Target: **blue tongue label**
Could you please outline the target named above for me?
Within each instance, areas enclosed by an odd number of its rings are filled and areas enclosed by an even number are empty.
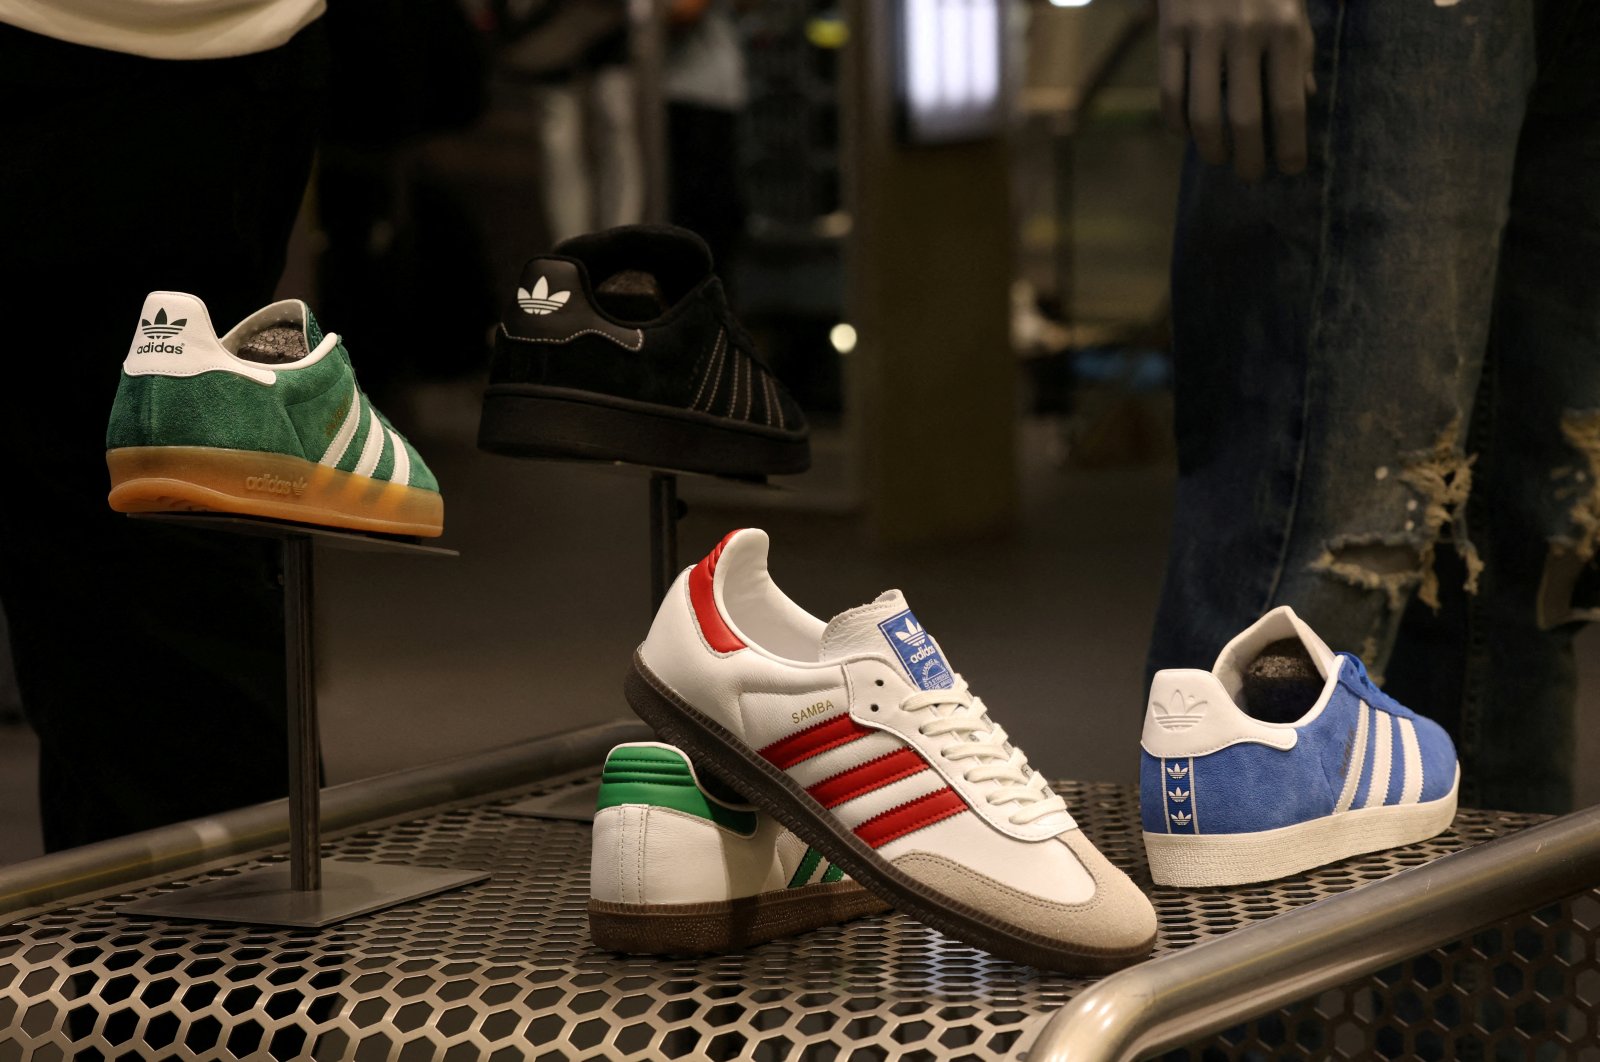
[[[936,643],[918,622],[909,609],[892,616],[878,625],[888,642],[896,651],[913,682],[922,690],[943,689],[953,687],[953,676]]]

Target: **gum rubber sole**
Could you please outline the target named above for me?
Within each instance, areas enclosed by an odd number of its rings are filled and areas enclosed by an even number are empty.
[[[663,742],[676,745],[728,781],[760,809],[772,815],[857,881],[884,898],[898,910],[950,936],[1007,959],[1045,969],[1074,974],[1102,974],[1122,968],[1149,956],[1154,939],[1128,950],[1073,947],[1007,923],[932,889],[881,857],[789,777],[739,741],[728,730],[689,705],[655,677],[637,651],[625,682],[625,695],[636,713],[655,729]]]
[[[750,477],[804,472],[811,464],[807,434],[713,416],[708,414],[571,389],[500,383],[486,389],[477,442],[481,449],[505,456],[626,462],[722,476]]]
[[[1447,829],[1455,817],[1460,768],[1448,795],[1427,803],[1363,808],[1266,831],[1236,834],[1173,835],[1147,832],[1143,835],[1152,878],[1159,885],[1186,888],[1241,885],[1287,877],[1362,854],[1419,843]]]
[[[726,901],[691,904],[629,904],[591,899],[588,908],[591,937],[598,948],[625,953],[660,955],[720,953],[741,950],[784,937],[890,910],[890,905],[857,884],[846,881],[815,884]]]
[[[216,512],[278,519],[352,530],[427,537],[439,537],[443,528],[443,502],[439,493],[360,476],[284,454],[192,446],[118,448],[106,452],[113,487],[107,499],[114,510],[125,513],[174,512]]]

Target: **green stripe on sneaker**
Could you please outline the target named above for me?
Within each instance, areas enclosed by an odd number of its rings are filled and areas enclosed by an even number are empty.
[[[745,836],[754,833],[758,820],[757,812],[728,807],[709,798],[696,782],[691,767],[682,754],[672,750],[653,747],[626,746],[616,750],[608,757],[603,770],[596,811],[622,805],[643,805],[663,807],[693,815]]]
[[[844,873],[842,869],[836,865],[830,865],[821,878],[821,883],[833,883],[839,881],[844,877]]]
[[[808,882],[821,860],[821,855],[815,848],[808,848],[798,868],[788,884],[788,888],[795,888],[803,886]]]

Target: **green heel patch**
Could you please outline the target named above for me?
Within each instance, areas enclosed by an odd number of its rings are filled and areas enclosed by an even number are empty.
[[[745,836],[752,834],[757,826],[757,812],[731,808],[710,799],[697,783],[687,759],[680,752],[651,746],[624,746],[612,751],[604,765],[596,811],[622,805],[645,805],[665,807],[702,818]]]

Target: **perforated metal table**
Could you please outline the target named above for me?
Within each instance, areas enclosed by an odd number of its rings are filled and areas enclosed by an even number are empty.
[[[328,799],[334,820],[326,853],[341,859],[486,869],[490,881],[320,930],[215,926],[118,915],[114,909],[130,898],[256,868],[283,857],[258,851],[168,880],[116,887],[92,897],[37,902],[0,933],[0,1061],[71,1058],[298,1059],[744,1058],[891,1059],[1016,1057],[1034,1045],[1048,1021],[1092,982],[1047,974],[992,958],[897,915],[865,919],[727,957],[664,961],[614,956],[591,947],[585,921],[590,827],[506,814],[508,805],[594,783],[593,767],[504,786],[517,773],[503,753],[481,787],[415,786],[393,781],[366,809],[391,814],[389,822],[338,830],[362,790]],[[1581,890],[1538,911],[1268,1014],[1193,1045],[1207,1057],[1600,1057],[1600,892]],[[1351,861],[1269,886],[1232,890],[1151,890],[1161,919],[1158,956],[1174,952],[1532,824],[1531,817],[1463,811],[1452,830],[1426,844]],[[1065,782],[1060,788],[1081,824],[1107,855],[1149,889],[1139,841],[1136,792],[1117,786]],[[561,758],[527,757],[551,767],[593,762],[627,731],[613,726],[589,741],[568,739]],[[46,897],[54,887],[7,867],[0,871],[0,901]],[[406,811],[395,793],[436,806]],[[1080,1057],[1058,1046],[1035,1057]]]

